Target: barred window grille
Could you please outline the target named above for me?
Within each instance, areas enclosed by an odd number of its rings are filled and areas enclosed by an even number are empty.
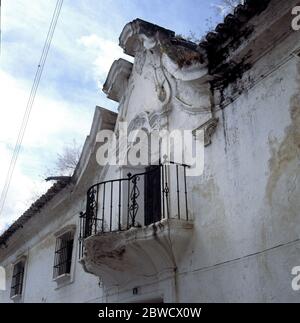
[[[55,278],[65,274],[70,274],[72,261],[73,244],[74,240],[74,232],[68,232],[63,235],[57,238],[56,243],[55,256],[54,263],[53,278]]]
[[[12,280],[11,291],[11,297],[18,296],[22,295],[23,287],[24,272],[25,266],[25,261],[20,261],[14,265]]]

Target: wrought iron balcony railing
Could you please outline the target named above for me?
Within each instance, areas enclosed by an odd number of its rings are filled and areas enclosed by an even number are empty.
[[[143,227],[157,222],[163,219],[175,218],[189,221],[188,200],[186,168],[190,166],[173,163],[169,165],[160,165],[147,167],[145,172],[138,173],[133,175],[129,173],[126,178],[106,181],[96,184],[89,188],[87,195],[86,211],[80,215],[80,258],[83,254],[83,240],[92,235],[103,233],[126,231],[133,227]]]

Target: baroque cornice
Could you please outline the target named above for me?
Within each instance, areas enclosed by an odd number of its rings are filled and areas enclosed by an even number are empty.
[[[206,63],[201,63],[197,61],[190,65],[182,66],[181,67],[165,53],[163,53],[162,56],[162,64],[171,75],[178,80],[187,82],[192,81],[198,81],[198,83],[202,83],[207,82],[210,78],[208,72],[208,68]]]
[[[172,31],[142,20],[141,19],[137,19],[127,24],[126,24],[119,38],[120,47],[122,47],[125,53],[131,56],[135,56],[137,52],[143,48],[148,49],[154,48],[156,46],[158,38],[163,38],[174,37],[175,33]]]
[[[121,59],[117,59],[119,60],[115,60],[111,67],[105,83],[103,87],[103,92],[106,94],[108,98],[113,100],[119,103],[125,93],[128,85],[128,81],[132,72],[133,64],[127,60]]]

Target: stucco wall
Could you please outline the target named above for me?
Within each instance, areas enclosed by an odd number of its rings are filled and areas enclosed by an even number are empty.
[[[82,267],[78,262],[78,212],[74,212],[70,220],[63,215],[58,215],[57,219],[48,224],[43,230],[34,235],[33,239],[24,241],[22,246],[18,247],[17,251],[12,253],[3,261],[1,261],[2,266],[6,269],[7,290],[4,292],[0,292],[0,302],[13,302],[10,298],[10,290],[13,268],[12,263],[15,262],[19,255],[26,255],[26,260],[22,300],[24,302],[98,302],[102,296],[102,290],[98,285],[99,279],[92,275],[85,273]],[[74,241],[72,266],[71,269],[71,279],[64,284],[58,285],[53,279],[53,271],[55,247],[56,239],[55,232],[71,224],[77,225]]]
[[[194,209],[199,211],[195,218],[195,231],[187,256],[181,264],[178,277],[180,300],[202,302],[219,301],[223,302],[238,301],[283,301],[300,302],[300,294],[292,290],[291,283],[293,278],[291,271],[293,267],[299,265],[300,247],[299,237],[300,227],[299,130],[300,122],[299,87],[300,72],[299,58],[293,57],[256,85],[223,110],[217,112],[220,122],[212,144],[205,151],[205,173],[194,186],[192,190]],[[258,64],[267,64],[264,60]]]

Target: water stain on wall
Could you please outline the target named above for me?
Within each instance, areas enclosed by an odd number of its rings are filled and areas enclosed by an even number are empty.
[[[266,196],[269,203],[272,206],[274,200],[274,195],[278,184],[281,178],[285,175],[288,170],[296,171],[296,173],[291,175],[288,181],[295,180],[295,176],[300,173],[300,64],[299,62],[297,67],[298,71],[298,77],[297,81],[299,85],[298,92],[290,99],[290,114],[292,122],[286,129],[284,138],[278,147],[274,142],[270,142],[271,156],[269,164],[270,175],[268,179],[266,190]],[[288,182],[287,185],[286,190],[288,190]]]

